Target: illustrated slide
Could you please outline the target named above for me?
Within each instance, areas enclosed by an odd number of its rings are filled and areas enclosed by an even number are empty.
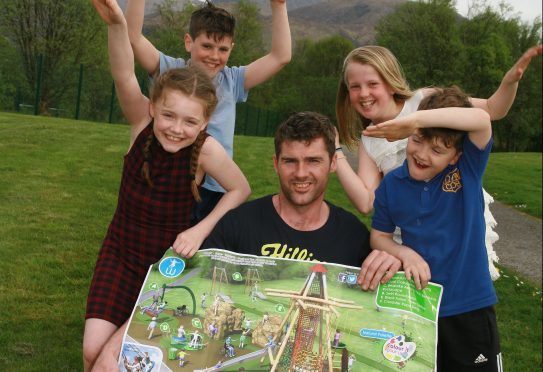
[[[432,283],[420,291],[400,272],[374,292],[363,292],[356,283],[359,268],[327,263],[245,255],[214,249],[201,250],[190,260],[181,259],[170,248],[159,262],[151,266],[130,319],[124,338],[118,365],[121,371],[393,371],[432,371],[436,367],[437,317],[443,287]]]

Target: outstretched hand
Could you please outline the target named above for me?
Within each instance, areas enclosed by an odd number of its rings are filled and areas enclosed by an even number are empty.
[[[517,82],[521,79],[523,75],[530,63],[533,58],[542,54],[542,44],[539,44],[528,49],[517,61],[506,74],[503,80],[508,83],[512,84]]]
[[[400,258],[402,262],[405,275],[407,280],[413,279],[415,284],[416,288],[420,290],[426,287],[431,278],[431,273],[429,265],[427,263],[417,252],[410,248],[404,246],[405,249],[402,249]]]
[[[175,252],[182,257],[187,258],[191,258],[197,251],[200,247],[204,240],[206,235],[199,231],[198,227],[197,225],[184,231],[178,235],[173,245],[172,246]]]
[[[401,267],[401,261],[386,252],[377,250],[373,250],[364,261],[361,268],[358,278],[358,285],[364,290],[375,290],[379,283],[387,283]]]
[[[93,0],[93,4],[98,13],[105,23],[109,25],[115,24],[122,23],[124,16],[122,10],[119,6],[116,0]]]
[[[414,132],[417,127],[414,112],[412,114],[386,121],[381,123],[368,126],[363,132],[365,136],[381,138],[386,138],[390,142],[395,141],[409,137]]]

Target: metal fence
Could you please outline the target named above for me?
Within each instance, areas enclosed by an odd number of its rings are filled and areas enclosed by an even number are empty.
[[[287,114],[265,110],[251,106],[245,103],[237,104],[237,108],[235,132],[236,135],[267,137],[273,137],[278,125],[287,118]],[[75,118],[69,109],[48,107],[49,116],[78,119],[77,108]],[[114,114],[118,109],[113,89],[111,97],[112,102],[111,107],[107,114],[108,119],[108,123],[117,124],[122,124],[127,123],[123,120],[115,120]],[[24,114],[39,115],[35,109],[35,105],[24,103],[16,103],[14,111],[19,112]]]
[[[40,107],[41,101],[42,64],[44,59],[40,56],[37,61],[37,82],[32,91],[17,89],[12,107],[3,107],[4,110],[34,115],[46,115],[80,120],[101,121],[112,123],[126,123],[119,106],[115,94],[115,87],[109,76],[109,71],[86,69],[84,65],[80,65],[80,69],[65,77],[63,81],[67,88],[66,93],[61,101],[52,103],[47,107]],[[246,103],[241,103],[237,105],[236,127],[235,134],[242,135],[267,137],[274,136],[277,125],[286,118],[286,114],[253,107]],[[141,73],[140,86],[145,93],[148,89],[149,79],[145,73]],[[98,79],[102,82],[97,84]]]
[[[279,124],[286,119],[288,115],[284,113],[280,113],[261,109],[243,103],[237,105],[236,122],[235,134],[240,135],[267,137],[274,137],[276,129]]]

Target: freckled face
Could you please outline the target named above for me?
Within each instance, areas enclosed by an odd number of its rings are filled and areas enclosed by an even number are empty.
[[[205,33],[201,33],[193,40],[188,33],[185,37],[185,47],[191,56],[191,62],[204,70],[210,78],[214,78],[226,66],[233,47],[233,41],[231,37],[225,35],[222,39],[218,40],[212,37],[208,37]]]
[[[326,148],[323,138],[317,138],[308,144],[298,141],[284,142],[281,147],[281,151],[278,158],[274,156],[274,165],[280,181],[281,194],[288,201],[295,206],[308,206],[314,203],[321,203],[324,197],[330,171],[335,170],[335,158],[331,160]]]
[[[194,143],[199,133],[205,129],[207,123],[204,116],[204,108],[203,104],[199,99],[188,96],[181,92],[168,89],[166,89],[158,100],[151,104],[151,115],[154,119],[154,124],[153,128],[155,137],[166,151],[173,153]]]
[[[375,68],[371,65],[352,62],[346,67],[345,73],[350,102],[354,109],[363,117],[370,120],[375,124],[394,118],[398,114],[401,105],[398,105],[393,98],[394,93],[392,89],[382,78]]]
[[[417,131],[409,137],[406,151],[409,173],[412,178],[419,181],[428,181],[444,170],[447,166],[456,164],[461,154],[454,146],[447,148],[441,139],[426,139]]]

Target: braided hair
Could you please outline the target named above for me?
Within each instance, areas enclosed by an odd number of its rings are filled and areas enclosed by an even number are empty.
[[[148,185],[153,189],[154,185],[151,179],[150,171],[151,155],[150,147],[152,143],[154,138],[154,134],[152,130],[151,132],[147,138],[144,147],[143,151],[144,161],[142,166],[141,173],[142,177],[147,181]]]
[[[150,98],[151,102],[157,102],[167,90],[179,91],[186,95],[197,99],[202,103],[204,117],[207,121],[217,106],[217,97],[215,91],[215,87],[209,77],[196,66],[188,66],[190,67],[171,69],[155,78],[151,87]],[[194,198],[199,202],[201,200],[196,181],[196,175],[198,168],[198,160],[206,135],[205,131],[201,131],[192,146],[190,163],[191,187]],[[151,160],[151,147],[154,137],[153,130],[146,140],[143,151],[144,161],[141,171],[142,175],[152,189],[153,186],[150,172]]]
[[[201,199],[198,188],[198,185],[196,181],[196,172],[198,168],[198,160],[201,149],[206,138],[206,135],[204,131],[201,131],[198,135],[193,145],[190,162],[191,187],[192,194],[197,202],[201,202]]]

